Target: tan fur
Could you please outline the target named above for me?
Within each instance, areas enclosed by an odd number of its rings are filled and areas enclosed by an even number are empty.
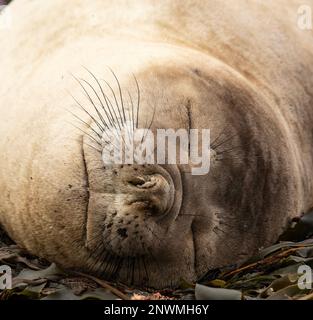
[[[313,7],[313,1],[280,0],[276,1],[151,1],[15,0],[10,7],[13,21],[12,29],[0,31],[1,108],[0,131],[0,222],[16,242],[34,253],[66,267],[97,273],[109,279],[114,273],[119,280],[158,287],[176,285],[181,278],[193,281],[210,268],[241,261],[261,247],[277,240],[291,218],[313,207],[313,107],[313,49],[312,32],[297,29],[297,8],[305,2]],[[203,176],[190,176],[190,170],[177,166],[130,166],[100,169],[101,157],[86,142],[88,137],[72,126],[74,116],[64,109],[76,110],[69,92],[87,107],[80,88],[69,74],[94,81],[81,66],[86,66],[99,78],[115,83],[107,65],[116,72],[126,95],[128,89],[135,98],[136,90],[131,74],[137,75],[141,93],[141,127],[149,119],[155,106],[157,111],[151,128],[210,128],[213,142],[224,129],[234,137],[222,146],[228,153],[212,163],[210,174]],[[172,209],[162,219],[129,200],[145,197],[161,211]],[[154,189],[143,190],[129,182],[139,176],[156,182]],[[129,236],[126,240],[117,235],[117,230],[126,226]],[[104,253],[100,258],[93,255],[100,247]],[[88,122],[93,121],[82,113],[78,114]],[[112,222],[110,231],[103,230]]]

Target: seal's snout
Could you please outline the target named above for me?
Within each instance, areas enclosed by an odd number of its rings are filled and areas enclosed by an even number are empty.
[[[139,257],[149,254],[150,250],[157,250],[162,244],[163,239],[167,233],[176,213],[175,200],[176,191],[172,174],[169,170],[157,165],[143,165],[135,164],[133,165],[124,165],[116,166],[111,170],[106,171],[112,178],[112,185],[114,186],[115,198],[110,209],[105,218],[104,228],[102,232],[103,240],[109,247],[109,251],[118,256]]]
[[[168,178],[159,173],[151,173],[143,172],[140,174],[130,175],[126,177],[125,181],[129,188],[129,193],[131,196],[131,200],[128,201],[128,204],[134,212],[142,212],[154,216],[159,216],[167,213],[171,207],[173,200],[171,182]]]

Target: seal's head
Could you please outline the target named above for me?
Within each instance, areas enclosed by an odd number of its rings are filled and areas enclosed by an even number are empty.
[[[255,153],[267,136],[273,134],[282,135],[270,119],[266,119],[269,132],[263,132],[258,142],[258,131],[263,131],[259,124],[266,115],[259,107],[261,103],[237,77],[223,67],[214,64],[210,69],[210,76],[196,68],[151,68],[139,76],[141,94],[139,122],[143,128],[149,127],[154,134],[160,129],[170,129],[177,133],[179,129],[199,130],[206,129],[211,129],[210,172],[198,175],[192,175],[193,163],[135,163],[128,164],[104,163],[103,150],[114,146],[114,138],[109,138],[109,132],[123,124],[123,112],[130,121],[135,113],[132,99],[122,105],[117,103],[115,111],[107,96],[107,116],[103,115],[102,143],[91,146],[90,134],[84,136],[84,155],[88,177],[89,195],[85,246],[89,253],[88,268],[106,278],[142,285],[148,285],[157,287],[177,284],[181,278],[194,280],[210,268],[241,260],[250,255],[259,245],[273,240],[277,233],[258,233],[257,241],[249,236],[259,222],[258,229],[262,229],[268,211],[264,211],[253,220],[247,217],[247,212],[257,212],[259,200],[248,187],[253,175],[258,176]],[[169,148],[179,147],[180,142],[178,138]],[[244,197],[251,191],[252,204]]]
[[[104,128],[96,135],[99,130],[93,120],[89,134],[84,137],[84,156],[88,176],[89,196],[86,231],[86,247],[90,254],[87,267],[107,278],[114,277],[121,281],[158,286],[160,274],[165,270],[162,281],[168,285],[177,283],[180,278],[195,279],[194,260],[194,249],[192,225],[193,218],[198,214],[203,217],[202,221],[210,220],[205,208],[201,209],[207,188],[204,184],[201,191],[198,187],[198,183],[207,183],[204,177],[192,177],[192,165],[188,161],[182,165],[177,157],[169,164],[168,153],[177,147],[177,156],[181,155],[178,150],[183,143],[177,136],[172,140],[168,139],[165,152],[165,161],[160,163],[158,130],[171,130],[176,134],[180,129],[189,134],[198,104],[198,91],[194,89],[193,79],[175,72],[173,77],[166,73],[155,70],[152,77],[145,73],[138,76],[141,84],[146,77],[151,78],[146,86],[140,85],[140,107],[135,99],[116,104],[110,102],[109,96],[103,96],[108,102],[106,111],[99,109],[99,113],[103,114],[98,121]],[[135,156],[132,163],[116,163],[113,158],[111,162],[105,161],[104,156],[108,157],[107,150],[115,150],[118,142],[126,149],[129,136],[134,137],[134,127],[143,131],[133,147],[137,151],[144,143],[147,147],[148,133],[153,135],[153,161],[137,161]],[[129,120],[130,125],[124,128],[125,120]],[[139,92],[135,91],[132,96],[139,96]],[[94,143],[101,135],[100,143]],[[181,153],[190,150],[179,149]],[[161,88],[161,83],[168,89]],[[138,117],[138,121],[131,122]],[[123,132],[116,130],[122,128]],[[212,158],[216,153],[212,152]],[[114,97],[110,98],[114,102]]]
[[[85,90],[74,84],[78,91],[73,94],[81,113],[74,113],[80,120],[80,130],[64,125],[64,115],[59,112],[47,129],[43,121],[37,123],[43,133],[40,159],[41,166],[31,165],[31,187],[28,196],[22,199],[28,205],[29,213],[20,214],[20,218],[5,225],[11,236],[30,251],[64,267],[94,273],[102,277],[141,286],[164,287],[177,285],[182,278],[188,281],[194,281],[210,269],[241,261],[252,254],[261,246],[274,242],[283,230],[294,206],[289,195],[297,192],[294,187],[295,173],[292,157],[285,157],[288,147],[283,126],[261,96],[252,88],[251,84],[221,62],[184,50],[157,62],[141,63],[136,75],[138,87],[127,69],[119,77],[120,81],[113,89],[114,78],[107,83],[91,74],[79,81]],[[168,143],[165,152],[175,149],[180,157],[182,137],[187,132],[189,140],[185,146],[189,155],[195,153],[210,162],[209,171],[196,175],[192,171],[201,165],[188,157],[187,162],[170,161],[167,153],[164,162],[157,161],[158,149],[153,149],[154,161],[108,161],[103,155],[115,148],[119,130],[129,133],[119,140],[124,145],[135,129],[143,129],[144,137],[151,131],[158,148],[158,130],[170,130],[178,136]],[[210,132],[209,154],[203,149],[194,150],[193,146],[206,146],[206,136],[201,134],[209,128]],[[197,129],[199,134],[196,143],[191,143],[190,133]],[[136,140],[135,147],[143,146],[147,139]],[[86,99],[80,98],[78,92],[86,93]],[[36,139],[32,153],[38,149]],[[73,122],[73,114],[67,114],[68,118]],[[27,227],[27,237],[23,236]]]

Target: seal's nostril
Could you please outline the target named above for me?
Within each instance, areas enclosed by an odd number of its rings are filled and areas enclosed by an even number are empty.
[[[145,184],[146,182],[144,178],[140,177],[136,176],[138,177],[132,177],[129,181],[128,179],[128,183],[133,185],[136,186],[141,186]]]
[[[139,212],[142,220],[146,216],[149,220],[153,217],[161,218],[169,213],[172,207],[173,198],[174,192],[171,178],[165,171],[160,173],[155,170],[148,170],[142,174],[135,175],[127,172],[124,182],[128,187],[129,196],[124,203],[128,206],[127,213],[128,211],[131,215]],[[134,216],[134,220],[138,217]]]
[[[132,178],[128,180],[128,183],[139,188],[144,189],[148,189],[154,187],[157,183],[158,182],[154,179],[149,178],[145,178],[137,176],[138,177],[132,177]]]

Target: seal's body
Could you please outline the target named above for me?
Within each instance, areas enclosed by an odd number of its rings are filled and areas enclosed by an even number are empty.
[[[75,0],[33,1],[19,0],[11,4],[12,25],[9,30],[0,31],[1,108],[0,131],[0,221],[12,238],[31,252],[55,262],[66,268],[74,268],[141,285],[146,284],[155,287],[174,286],[182,278],[193,281],[210,268],[241,261],[251,255],[260,247],[275,242],[290,220],[313,207],[313,106],[313,44],[311,32],[297,29],[297,11],[303,1],[282,0],[269,2],[239,0],[235,2],[207,1],[91,1]],[[138,126],[144,128],[150,124],[152,131],[160,128],[211,129],[211,168],[207,175],[192,176],[188,165],[104,165],[97,135],[122,122],[124,109],[128,115],[131,103],[140,105]],[[72,124],[74,118],[79,118],[78,131]],[[132,73],[136,74],[139,90],[132,79]],[[78,83],[70,76],[69,72],[79,78]],[[105,97],[110,97],[110,102],[105,105]],[[110,72],[107,66],[116,72],[116,76]],[[118,115],[105,114],[110,110]]]

